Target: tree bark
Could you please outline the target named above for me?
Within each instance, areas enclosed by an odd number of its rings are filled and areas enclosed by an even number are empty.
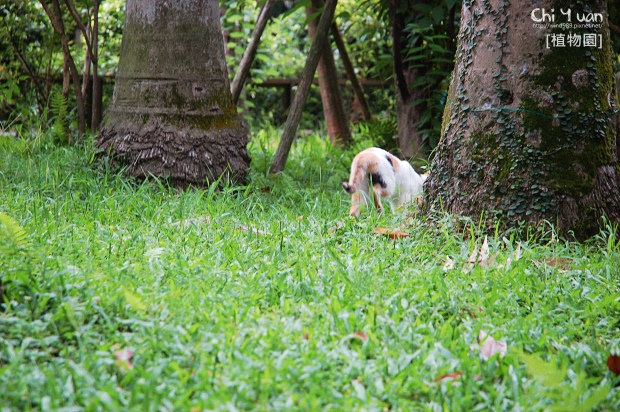
[[[348,144],[351,140],[348,115],[344,109],[343,101],[338,80],[338,75],[330,43],[328,41],[322,49],[317,69],[324,116],[326,122],[328,134],[330,138],[332,145],[336,146]],[[309,18],[324,5],[322,0],[312,0],[312,4],[306,7],[306,13]],[[314,39],[317,31],[317,19],[312,19],[307,26],[311,37]]]
[[[267,0],[262,8],[258,18],[250,40],[238,68],[231,85],[231,90],[234,104],[236,105],[238,101],[252,63],[256,55],[260,39],[268,21],[275,0]]]
[[[614,224],[620,222],[620,168],[616,151],[617,137],[612,119],[618,107],[613,82],[609,33],[605,1],[589,1],[583,6],[572,7],[572,23],[576,23],[576,13],[601,13],[601,28],[574,28],[569,32],[582,38],[581,46],[546,47],[553,35],[569,35],[563,28],[536,28],[531,14],[534,8],[556,11],[556,20],[567,21],[559,12],[563,2],[545,0],[534,5],[496,0],[479,2],[467,1],[463,3],[456,61],[443,119],[442,136],[426,187],[429,198],[450,212],[463,214],[478,219],[481,214],[496,215],[505,226],[521,221],[533,224],[549,220],[564,234],[572,233],[579,239],[598,233],[603,215]],[[597,47],[585,47],[583,34],[595,34]]]
[[[336,8],[337,0],[327,0],[323,9],[309,53],[285,125],[281,140],[275,153],[270,172],[274,174],[283,170],[298,126],[306,99],[321,55],[321,51],[327,44],[329,29]]]
[[[119,65],[112,104],[105,113],[103,125],[96,144],[115,161],[127,166],[126,173],[138,177],[158,176],[168,178],[172,184],[183,187],[190,185],[204,186],[222,177],[244,182],[250,159],[246,150],[248,130],[237,113],[231,97],[219,16],[219,7],[217,0],[127,0],[125,22]]]

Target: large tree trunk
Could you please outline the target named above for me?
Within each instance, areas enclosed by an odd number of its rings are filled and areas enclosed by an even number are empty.
[[[331,143],[335,146],[348,144],[351,140],[348,115],[345,111],[335,63],[330,43],[328,42],[322,50],[317,69],[324,116]],[[323,7],[323,0],[312,0],[312,3],[306,8],[307,16],[312,16],[319,8]],[[308,23],[308,28],[311,38],[314,38],[317,30],[318,19],[313,19]]]
[[[616,133],[611,119],[617,106],[613,77],[607,16],[605,1],[588,1],[586,6],[572,6],[572,24],[577,23],[576,13],[587,14],[586,7],[603,18],[600,28],[536,28],[531,13],[538,8],[533,17],[540,18],[543,7],[548,15],[555,9],[555,23],[567,22],[567,17],[559,13],[565,2],[545,0],[533,5],[495,0],[486,2],[465,1],[463,5],[456,62],[443,120],[442,136],[426,187],[430,199],[439,202],[448,211],[478,218],[481,213],[496,214],[506,224],[521,221],[533,223],[549,220],[563,233],[573,232],[580,239],[598,232],[603,214],[613,222],[620,222],[620,170],[616,150]],[[554,34],[570,34],[582,36],[581,46],[546,47]],[[585,47],[583,34],[595,34],[596,47]]]
[[[139,177],[157,176],[169,178],[172,183],[180,186],[208,184],[224,175],[240,181],[244,180],[249,163],[249,157],[246,150],[247,130],[237,113],[231,97],[219,17],[219,6],[217,0],[128,0],[126,4],[125,25],[113,100],[106,112],[102,129],[96,145],[108,152],[115,161],[128,166],[127,173]]]

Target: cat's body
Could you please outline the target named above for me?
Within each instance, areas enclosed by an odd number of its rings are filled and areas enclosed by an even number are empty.
[[[342,183],[343,190],[352,195],[352,203],[349,215],[355,217],[359,216],[361,205],[368,204],[372,195],[375,206],[380,213],[384,210],[380,199],[385,198],[392,205],[399,206],[410,201],[422,191],[423,184],[427,176],[416,173],[411,165],[406,161],[401,160],[380,148],[372,147],[362,151],[353,159],[349,181]]]

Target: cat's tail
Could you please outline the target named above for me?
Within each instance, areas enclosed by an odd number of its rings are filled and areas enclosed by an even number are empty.
[[[366,150],[358,154],[354,159],[352,163],[350,177],[348,182],[343,182],[342,186],[346,193],[352,194],[358,191],[364,180],[367,175],[376,171],[377,167],[377,156],[373,153]]]
[[[342,186],[346,193],[353,194],[355,191],[352,185],[347,182],[344,182],[343,181]]]

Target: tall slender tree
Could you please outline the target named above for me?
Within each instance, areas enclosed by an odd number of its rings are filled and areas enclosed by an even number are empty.
[[[246,150],[248,130],[238,115],[232,100],[226,65],[217,0],[128,0],[126,4],[125,23],[119,65],[112,104],[107,110],[97,144],[116,161],[127,166],[127,174],[140,177],[152,175],[169,178],[172,183],[180,186],[207,184],[225,175],[238,180],[244,180],[250,160]]]
[[[349,116],[345,111],[339,83],[338,74],[330,42],[329,41],[321,51],[321,55],[317,69],[319,86],[320,90],[324,116],[326,123],[328,133],[332,145],[345,145],[351,142],[351,135],[349,125]],[[306,7],[306,13],[309,18],[315,14],[318,10],[324,6],[323,0],[312,0],[310,4]],[[311,38],[315,38],[318,23],[318,19],[311,19],[308,24],[308,30]]]
[[[579,239],[598,232],[604,215],[611,222],[620,222],[620,166],[616,149],[617,136],[612,119],[618,115],[617,94],[613,83],[612,57],[605,1],[590,0],[574,3],[556,0],[544,0],[534,3],[503,0],[463,1],[456,62],[443,119],[442,136],[427,184],[428,196],[449,211],[477,217],[482,213],[497,214],[507,223],[518,221],[534,223],[544,220],[554,222],[563,233],[573,232]],[[580,19],[591,21],[591,26],[578,25]]]

